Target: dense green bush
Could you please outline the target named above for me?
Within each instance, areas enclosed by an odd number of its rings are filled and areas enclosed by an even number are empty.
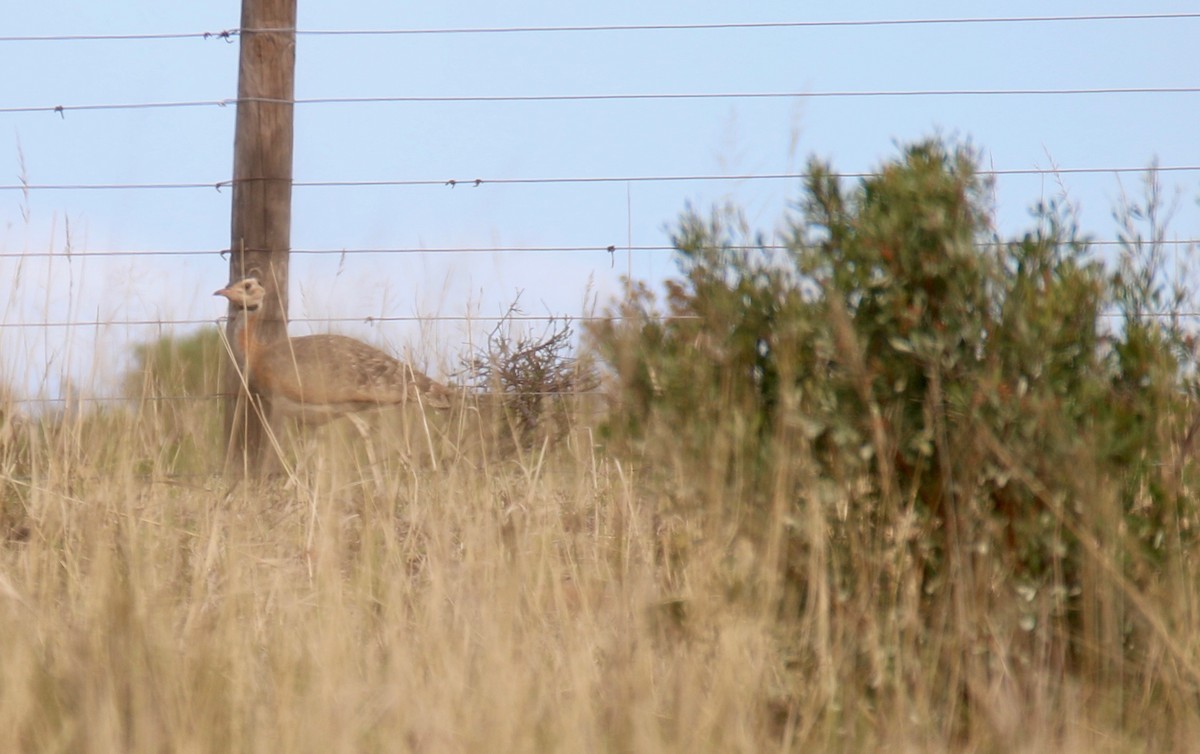
[[[815,581],[829,579],[846,604],[916,616],[913,631],[951,630],[984,640],[989,631],[1033,634],[1033,643],[1071,669],[1110,667],[1115,655],[1145,651],[1147,617],[1128,605],[1127,595],[1185,577],[1196,528],[1189,428],[1194,354],[1190,337],[1177,318],[1161,314],[1178,308],[1185,294],[1166,281],[1154,189],[1146,207],[1125,208],[1121,259],[1103,265],[1062,206],[1038,205],[1031,230],[1008,241],[993,228],[989,186],[971,149],[931,140],[909,146],[872,176],[851,184],[817,161],[811,165],[784,244],[770,245],[751,233],[733,209],[684,215],[674,237],[680,273],[666,284],[665,312],[645,284],[630,281],[627,294],[589,334],[608,372],[616,411],[607,428],[609,441],[638,453],[649,475],[659,478],[667,505],[705,513],[758,540],[782,576],[784,617],[811,613]],[[814,552],[828,552],[829,572],[813,573]]]

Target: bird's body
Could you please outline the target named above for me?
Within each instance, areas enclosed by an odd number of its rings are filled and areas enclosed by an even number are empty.
[[[235,337],[247,382],[252,389],[267,397],[276,410],[310,424],[320,424],[342,415],[386,405],[398,405],[412,402],[435,408],[449,408],[449,389],[403,362],[370,345],[346,336],[326,334],[290,338],[286,337],[265,341],[258,336],[258,324],[266,291],[255,278],[246,278],[216,292],[230,300],[241,319],[237,324]]]

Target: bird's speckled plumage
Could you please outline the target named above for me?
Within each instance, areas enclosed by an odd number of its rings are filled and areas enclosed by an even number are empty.
[[[321,423],[345,414],[385,405],[402,404],[411,401],[434,408],[449,408],[449,389],[420,372],[380,350],[350,337],[328,334],[314,335],[263,342],[256,337],[256,320],[260,313],[266,289],[254,278],[246,278],[214,293],[226,297],[239,312],[236,340],[247,379],[252,388],[268,397],[274,406],[286,415],[295,416],[308,423]]]

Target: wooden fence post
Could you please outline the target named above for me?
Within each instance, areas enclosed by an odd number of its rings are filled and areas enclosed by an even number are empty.
[[[267,295],[258,332],[263,339],[286,337],[290,240],[293,145],[293,125],[297,0],[243,0],[239,40],[240,48],[232,191],[230,281],[253,275],[266,287]],[[237,368],[228,368],[225,379],[225,424],[227,440],[226,471],[260,472],[273,467],[276,457],[268,435],[271,410],[258,396],[247,396]],[[227,332],[232,345],[237,313],[231,306]]]

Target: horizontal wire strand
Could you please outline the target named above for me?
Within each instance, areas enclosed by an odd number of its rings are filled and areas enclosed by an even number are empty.
[[[216,32],[163,32],[141,33],[83,34],[14,35],[0,35],[0,43],[19,43],[117,41],[161,41],[195,39],[219,39],[230,42],[243,33],[240,29],[233,28]]]
[[[180,32],[96,34],[0,35],[0,43],[106,41],[146,41],[204,39],[217,39],[229,42],[242,34],[294,33],[298,36],[386,36],[409,35],[472,35],[550,33],[730,30],[816,28],[1002,24],[1069,23],[1123,21],[1183,20],[1200,18],[1198,12],[1166,12],[1160,13],[1056,15],[1032,16],[884,19],[685,23],[518,26],[500,27],[462,27],[375,29],[299,29],[277,28],[247,29],[232,28],[214,32]]]
[[[581,323],[605,321],[620,321],[627,318],[620,316],[569,316],[560,314],[528,315],[499,314],[495,315],[400,315],[343,317],[292,317],[287,321],[292,324],[309,324],[318,323],[341,324],[351,323],[372,325],[383,323],[413,322],[417,323],[440,322],[470,323],[475,322],[538,322],[561,321],[565,323]],[[206,325],[224,325],[224,318],[184,319],[160,320],[149,319],[61,321],[39,322],[0,322],[0,329],[63,328],[155,327]],[[672,320],[694,318],[690,316],[668,316],[662,318]]]
[[[390,323],[441,323],[508,322],[519,323],[538,322],[542,323],[559,322],[566,324],[635,320],[639,317],[592,315],[575,316],[560,314],[526,315],[498,314],[494,315],[400,315],[343,317],[290,317],[288,324],[361,324],[372,325]],[[224,326],[227,320],[222,317],[205,319],[139,320],[91,320],[36,322],[0,322],[0,329],[67,328],[152,327],[166,328],[176,326],[213,325]],[[1189,319],[1200,317],[1200,310],[1141,312],[1136,318],[1159,319],[1175,317]],[[699,319],[698,315],[680,315],[658,314],[653,318],[662,321],[683,321]],[[1119,313],[1103,313],[1098,316],[1111,319],[1126,316]]]
[[[745,30],[750,29],[842,28],[903,26],[1048,23],[1120,21],[1178,20],[1200,18],[1200,12],[1171,12],[1166,13],[1061,15],[990,17],[834,20],[688,23],[577,25],[487,27],[458,27],[399,29],[296,29],[296,35],[319,36],[461,35],[478,34],[612,32],[647,31]],[[286,33],[291,29],[243,29],[240,33]]]
[[[493,178],[320,180],[295,180],[290,183],[293,188],[357,188],[402,187],[475,188],[487,186],[678,182],[691,182],[803,180],[809,177],[808,172],[790,173],[732,174],[698,174],[631,176],[561,176]],[[250,178],[240,180],[112,183],[30,183],[0,184],[0,191],[62,191],[215,190],[219,192],[239,182],[254,183],[272,179]],[[1200,165],[1158,165],[1134,167],[1130,166],[1055,168],[1023,168],[980,170],[975,175],[990,177],[1108,174],[1192,172],[1200,171]],[[874,172],[841,172],[830,175],[843,179],[861,179],[879,175]]]
[[[293,248],[288,251],[294,255],[329,256],[435,254],[518,254],[522,253],[611,254],[622,252],[673,252],[678,248],[668,244],[626,245],[607,245],[482,246],[433,247],[312,248]],[[151,249],[24,252],[0,252],[0,259],[20,259],[51,258],[70,261],[78,259],[120,257],[173,257],[227,255],[230,249]],[[721,248],[733,251],[785,251],[791,247],[784,244],[733,244]],[[1110,247],[1127,245],[1132,242],[1116,239],[1087,239],[1079,242],[1090,247]],[[1181,239],[1162,239],[1154,243],[1166,246],[1181,246],[1200,245],[1200,239],[1185,238]],[[991,242],[984,242],[981,247],[996,245]],[[1009,239],[1001,239],[1000,243],[1013,242]]]
[[[0,107],[0,114],[55,113],[64,116],[69,112],[215,107],[226,108],[240,104],[265,104],[303,106],[316,105],[377,104],[529,103],[566,102],[709,100],[855,98],[970,97],[1136,95],[1194,94],[1200,91],[1200,87],[1192,86],[1163,87],[1106,87],[902,90],[841,90],[774,92],[682,92],[516,95],[418,95],[298,98],[294,99],[259,98],[192,100],[177,101],[41,105]]]

